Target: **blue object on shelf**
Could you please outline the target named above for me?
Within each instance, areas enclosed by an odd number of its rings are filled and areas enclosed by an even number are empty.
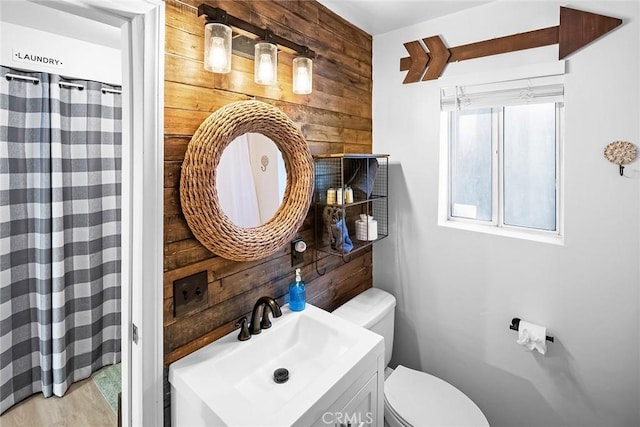
[[[295,281],[290,283],[289,288],[289,306],[290,310],[295,311],[301,311],[305,309],[306,303],[306,293],[305,284],[301,278],[300,268],[297,268]]]
[[[344,254],[349,253],[353,248],[353,244],[348,233],[347,227],[343,219],[341,219],[334,225],[332,225],[332,229],[334,240],[334,242],[332,246],[334,250],[340,251]]]

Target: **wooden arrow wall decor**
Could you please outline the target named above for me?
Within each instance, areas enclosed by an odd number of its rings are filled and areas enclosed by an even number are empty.
[[[422,39],[426,50],[420,41],[415,41],[403,43],[410,56],[400,59],[400,71],[408,71],[403,84],[436,79],[441,76],[447,63],[506,53],[538,47],[559,44],[559,59],[562,59],[622,24],[621,19],[591,13],[565,7],[560,7],[560,25],[556,26],[469,44],[451,48],[447,48],[439,36],[434,36]]]

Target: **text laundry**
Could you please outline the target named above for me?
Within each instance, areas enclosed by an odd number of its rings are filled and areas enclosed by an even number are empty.
[[[59,59],[51,58],[49,57],[23,53],[17,52],[15,55],[17,59],[24,61],[38,62],[38,63],[54,65],[57,66],[62,65],[62,61]]]

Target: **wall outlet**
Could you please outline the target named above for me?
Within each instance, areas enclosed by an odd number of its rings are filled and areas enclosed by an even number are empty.
[[[187,277],[173,281],[174,293],[174,317],[182,316],[199,310],[207,306],[208,302],[208,275],[206,270]]]

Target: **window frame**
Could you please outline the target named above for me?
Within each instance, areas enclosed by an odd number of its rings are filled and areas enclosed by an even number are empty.
[[[441,154],[440,158],[441,172],[440,198],[439,205],[439,219],[438,224],[442,226],[537,241],[563,245],[564,241],[563,179],[564,175],[563,159],[564,151],[564,102],[555,102],[556,137],[555,152],[555,176],[556,230],[548,230],[505,224],[504,217],[504,105],[491,107],[492,156],[491,167],[491,195],[492,221],[452,216],[452,144],[456,131],[457,110],[441,111]],[[443,178],[447,181],[442,183]]]

